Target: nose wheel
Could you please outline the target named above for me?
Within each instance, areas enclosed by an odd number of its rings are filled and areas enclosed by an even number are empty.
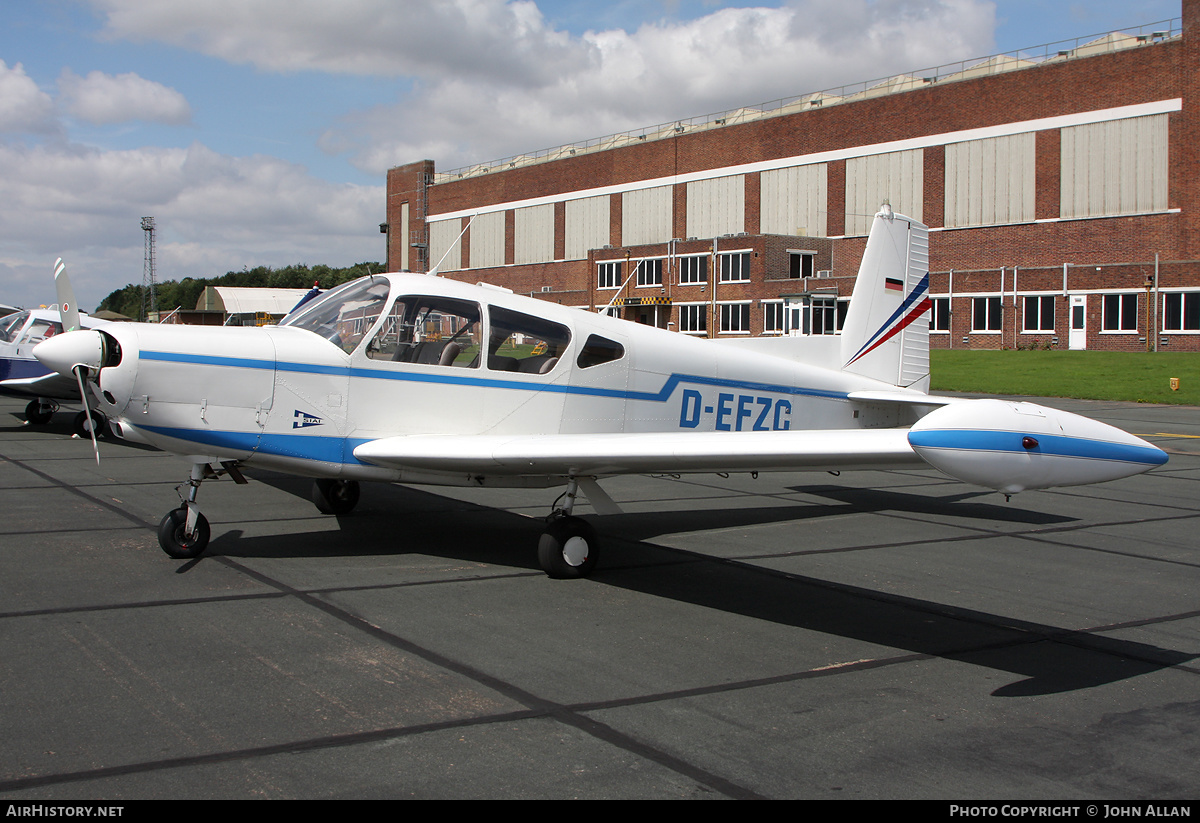
[[[103,436],[107,431],[107,419],[101,412],[94,410],[86,410],[78,413],[75,418],[73,426],[75,433],[82,438],[90,438],[93,430],[97,436]]]
[[[189,559],[199,556],[207,547],[210,536],[210,526],[203,514],[197,511],[194,525],[189,528],[187,521],[189,510],[186,506],[167,513],[160,523],[158,531],[160,546],[168,556],[179,559]]]
[[[226,473],[238,484],[248,483],[234,462],[222,462],[219,469],[207,463],[193,463],[189,479],[175,488],[180,496],[181,506],[167,513],[160,522],[158,530],[159,545],[168,556],[179,559],[189,559],[197,557],[206,550],[210,537],[210,527],[206,518],[200,510],[196,500],[199,488],[204,479],[215,479]]]

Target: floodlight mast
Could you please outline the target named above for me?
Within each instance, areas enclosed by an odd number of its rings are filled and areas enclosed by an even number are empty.
[[[145,322],[151,314],[158,314],[156,290],[155,263],[155,220],[153,216],[146,216],[141,219],[141,226],[145,233],[145,242],[144,265],[142,292],[142,315],[140,319]]]

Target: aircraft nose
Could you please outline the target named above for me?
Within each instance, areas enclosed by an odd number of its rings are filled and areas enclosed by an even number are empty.
[[[68,332],[50,337],[34,347],[33,353],[36,359],[45,366],[65,376],[73,376],[73,369],[77,366],[82,365],[93,371],[98,370],[102,365],[104,354],[104,342],[100,332],[90,329]]]

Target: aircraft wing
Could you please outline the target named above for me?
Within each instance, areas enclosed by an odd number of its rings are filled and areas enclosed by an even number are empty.
[[[28,397],[37,397],[50,398],[58,400],[78,400],[79,394],[79,389],[75,380],[55,372],[51,372],[46,374],[34,377],[16,378],[0,381],[0,393]]]
[[[605,475],[736,471],[885,469],[906,466],[928,466],[908,444],[906,429],[810,431],[570,434],[560,435],[474,435],[415,435],[384,438],[363,443],[354,449],[354,456],[363,462],[385,467],[500,475]]]

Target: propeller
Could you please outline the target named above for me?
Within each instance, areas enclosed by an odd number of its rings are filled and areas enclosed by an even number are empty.
[[[55,262],[54,275],[55,287],[59,305],[60,317],[64,331],[72,331],[81,328],[78,308],[75,301],[73,289],[66,271],[65,262],[60,258]]]
[[[75,366],[72,370],[76,377],[78,384],[88,430],[90,435],[97,465],[100,465],[96,430],[97,426],[90,409],[88,402],[88,392],[85,386],[85,374],[88,368],[81,364]]]

